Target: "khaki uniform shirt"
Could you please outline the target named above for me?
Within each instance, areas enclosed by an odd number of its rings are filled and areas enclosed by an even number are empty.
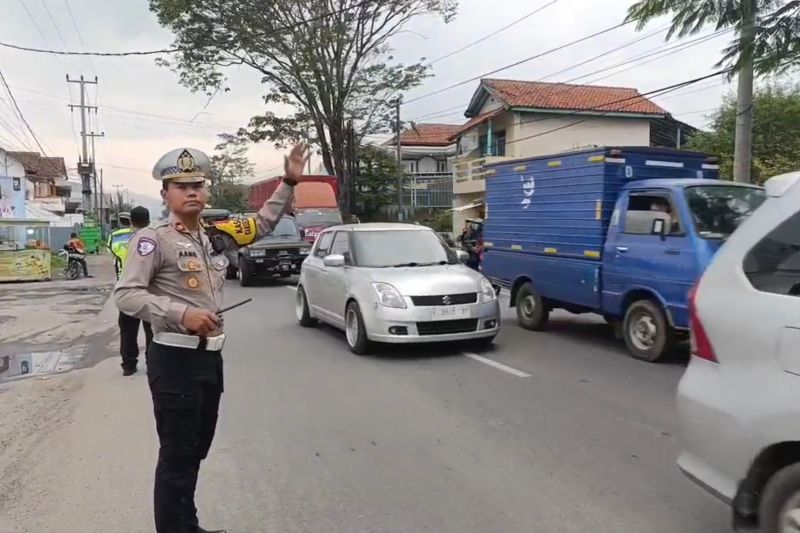
[[[115,302],[121,312],[151,323],[154,331],[190,334],[182,324],[183,315],[189,306],[217,312],[222,305],[223,287],[229,262],[224,252],[216,253],[203,229],[193,233],[171,215],[169,219],[138,231],[130,241],[127,261],[120,280],[114,291]],[[262,206],[257,215],[257,235],[262,236],[270,233],[291,206],[294,188],[282,183],[268,201]],[[210,335],[221,334],[221,330]]]

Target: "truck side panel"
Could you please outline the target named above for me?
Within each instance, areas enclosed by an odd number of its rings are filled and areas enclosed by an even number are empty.
[[[504,281],[489,277],[494,282],[515,290],[523,281],[530,281],[538,294],[547,299],[562,302],[568,302],[578,307],[597,309],[600,305],[599,279],[600,273],[600,263],[595,260],[576,258],[567,258],[543,255],[529,255],[497,250],[493,250],[491,254],[484,255],[485,271],[495,271],[501,268],[504,273]],[[516,286],[507,285],[516,282]]]

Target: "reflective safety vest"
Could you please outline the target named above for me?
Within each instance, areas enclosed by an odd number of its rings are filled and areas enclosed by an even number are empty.
[[[121,228],[111,233],[108,240],[108,246],[115,257],[115,268],[117,275],[117,279],[119,279],[121,275],[123,267],[127,258],[128,244],[130,240],[135,232],[134,228]]]

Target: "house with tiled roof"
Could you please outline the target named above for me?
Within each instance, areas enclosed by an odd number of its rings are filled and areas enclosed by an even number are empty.
[[[452,137],[458,133],[460,125],[411,122],[400,135],[400,143],[401,161],[406,177],[404,181],[404,206],[408,208],[434,208],[449,207],[452,203],[452,163],[456,153],[456,142]],[[395,152],[397,148],[396,137],[383,144],[386,149]]]
[[[482,173],[482,164],[505,158],[513,159],[561,152],[593,146],[611,145],[626,146],[680,146],[694,130],[689,126],[674,120],[668,112],[634,88],[492,79],[483,79],[474,94],[464,114],[468,120],[456,130],[450,139],[457,144],[454,168],[454,225],[457,231],[465,219],[481,216],[485,185]]]
[[[44,156],[37,152],[28,152],[16,151],[8,154],[21,163],[24,168],[26,181],[25,193],[28,204],[34,208],[42,209],[58,215],[64,215],[67,210],[67,203],[71,190],[67,182],[67,171],[64,157],[52,157]]]

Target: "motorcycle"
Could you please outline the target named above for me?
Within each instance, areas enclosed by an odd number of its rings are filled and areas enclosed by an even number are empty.
[[[78,278],[82,270],[82,266],[81,261],[85,259],[85,254],[76,251],[66,247],[58,252],[58,256],[62,257],[66,260],[65,273],[66,277],[70,280],[74,280]]]

